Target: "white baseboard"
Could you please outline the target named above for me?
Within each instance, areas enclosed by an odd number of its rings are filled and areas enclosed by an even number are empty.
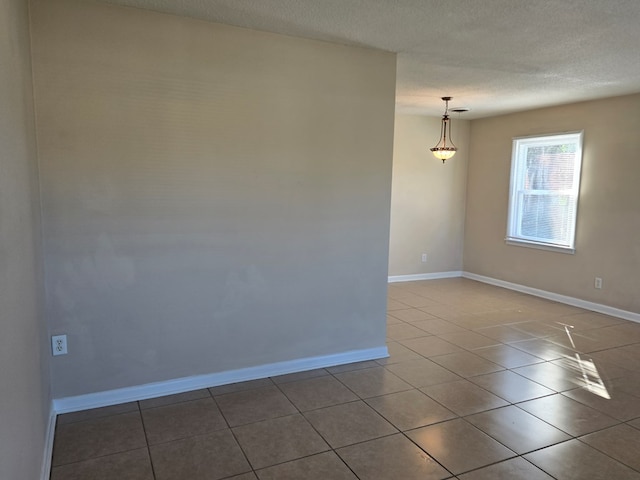
[[[428,280],[450,278],[461,277],[463,272],[461,271],[449,271],[445,272],[428,273],[420,274],[401,275],[393,276],[388,276],[388,283],[405,282],[411,281]]]
[[[76,396],[54,399],[54,412],[59,414],[135,401],[210,387],[280,375],[374,359],[389,357],[387,346],[373,348],[349,351],[341,353],[299,359],[268,364],[217,373],[186,377],[160,382],[140,385]]]
[[[46,433],[41,472],[41,480],[49,480],[50,478],[53,449],[56,420],[57,416],[52,402],[50,409],[50,411]]]
[[[449,271],[434,273],[391,276],[387,277],[389,283],[436,279],[462,277],[505,288],[562,303],[620,318],[640,323],[640,314],[620,309],[606,305],[588,301],[543,290],[476,274],[464,271]]]
[[[608,315],[640,323],[640,314],[597,303],[559,294],[526,286],[484,276],[468,272],[463,272],[462,277],[497,286],[566,304]]]

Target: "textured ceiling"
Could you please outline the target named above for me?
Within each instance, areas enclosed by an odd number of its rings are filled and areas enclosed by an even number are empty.
[[[104,0],[110,3],[147,9],[233,25],[344,44],[376,48],[398,53],[397,76],[397,111],[438,116],[444,111],[441,96],[453,96],[452,107],[467,107],[472,109],[461,118],[474,118],[589,99],[640,92],[640,0],[258,0]]]

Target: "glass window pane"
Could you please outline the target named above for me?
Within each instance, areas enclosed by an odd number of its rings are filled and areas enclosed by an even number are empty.
[[[555,246],[573,250],[581,158],[581,149],[582,133],[574,133],[515,139],[512,160],[511,191],[510,199],[507,240],[512,241]]]

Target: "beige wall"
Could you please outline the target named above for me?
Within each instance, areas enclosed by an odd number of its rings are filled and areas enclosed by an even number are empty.
[[[440,118],[397,114],[395,121],[389,267],[389,276],[456,271],[462,271],[467,163],[469,152],[469,122],[453,118],[453,139],[459,150],[453,158],[444,164],[433,156],[429,149],[437,143],[440,133]],[[422,262],[422,253],[427,253],[427,263]]]
[[[22,0],[8,0],[0,2],[0,101],[0,209],[0,383],[2,392],[0,396],[0,479],[39,479],[51,403],[49,392],[48,353],[46,338],[46,327],[42,318],[42,283],[40,243],[38,184],[34,126],[27,2]]]
[[[532,111],[473,121],[471,128],[471,150],[468,176],[467,213],[465,228],[464,268],[470,272],[640,313],[640,164],[638,154],[640,150],[640,94]],[[584,130],[583,160],[578,211],[575,256],[505,244],[512,137],[579,130]],[[594,289],[595,276],[603,278],[603,290]]]
[[[68,333],[70,353],[51,362],[55,398],[302,358],[384,346],[395,79],[394,54],[281,36],[144,11],[71,0],[35,0],[33,16],[34,65],[43,196],[49,320],[52,333]]]

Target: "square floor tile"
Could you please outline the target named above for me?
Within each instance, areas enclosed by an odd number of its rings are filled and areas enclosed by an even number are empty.
[[[125,403],[75,412],[58,415],[56,421],[56,425],[64,425],[81,421],[103,418],[124,413],[139,412],[138,402],[129,402]]]
[[[280,387],[284,393],[295,406],[301,411],[306,411],[358,400],[357,396],[332,376],[323,376],[316,378],[288,383],[281,385]]]
[[[462,351],[461,348],[436,336],[430,336],[400,341],[401,344],[421,355],[425,357],[429,357]]]
[[[460,416],[464,416],[508,405],[508,402],[499,397],[466,380],[427,387],[420,390],[447,408]]]
[[[634,469],[640,471],[640,430],[634,428],[624,424],[620,424],[612,427],[589,434],[580,438],[580,440]]]
[[[466,420],[504,445],[519,454],[528,452],[570,439],[569,435],[515,406],[507,406],[502,408],[480,413],[466,417]]]
[[[489,318],[485,316],[480,315],[475,309],[471,308],[467,315],[459,316],[455,318],[451,318],[450,321],[465,329],[466,331],[473,332],[477,331],[484,327],[494,325],[500,322],[496,322]]]
[[[485,375],[477,376],[469,379],[481,387],[510,402],[514,403],[544,396],[555,393],[554,391],[516,374],[510,371],[502,371]]]
[[[257,472],[260,480],[298,480],[302,479],[309,480],[358,480],[351,470],[346,466],[334,452],[326,452],[285,463],[262,469]]]
[[[389,314],[387,314],[386,317],[386,321],[387,325],[402,324],[407,323],[403,321],[394,317]]]
[[[450,305],[438,304],[419,308],[420,310],[429,314],[434,318],[440,318],[449,321],[465,328],[465,321],[460,321],[474,316],[472,313],[461,308],[457,308]]]
[[[389,299],[387,302],[387,311],[392,312],[390,311],[407,309],[409,306],[397,300],[393,299]]]
[[[490,307],[491,310],[476,314],[479,320],[477,328],[473,328],[476,332],[483,334],[482,329],[505,325],[521,323],[522,322],[530,321],[534,312],[530,310],[522,309],[511,303],[497,303]]]
[[[313,426],[333,448],[337,448],[348,445],[396,433],[397,429],[362,401],[350,403],[307,412],[305,416]]]
[[[412,389],[412,386],[401,379],[382,366],[375,366],[377,367],[335,374],[335,377],[362,398],[366,398],[406,390]]]
[[[461,418],[410,431],[406,434],[419,446],[448,470],[455,474],[462,473],[498,462],[514,456],[516,454]]]
[[[459,480],[553,480],[553,478],[527,461],[520,457],[508,460],[458,476]]]
[[[392,316],[401,320],[405,322],[411,322],[431,319],[434,318],[432,315],[421,310],[414,308],[410,308],[406,309],[397,309],[387,312]]]
[[[475,331],[485,336],[501,342],[502,343],[509,343],[534,339],[536,337],[516,329],[508,325],[497,325],[493,326],[480,328]]]
[[[510,343],[511,346],[520,350],[547,361],[557,360],[568,356],[572,357],[576,354],[574,351],[543,339],[537,338],[536,339]]]
[[[405,323],[403,324],[387,325],[387,338],[393,340],[399,340],[415,338],[420,337],[429,336],[430,334],[425,331],[418,328],[410,324]]]
[[[149,445],[153,445],[196,435],[210,433],[216,430],[225,429],[227,425],[213,399],[207,398],[142,410],[142,414],[147,438]]]
[[[520,342],[524,340],[533,340],[537,337],[534,336],[516,329],[509,325],[494,325],[490,327],[481,327],[474,330],[480,334],[498,341],[502,343],[507,343]]]
[[[329,373],[326,369],[322,368],[320,369],[315,369],[281,375],[275,377],[271,377],[272,381],[276,384],[283,384],[300,380],[305,380],[329,375]]]
[[[606,350],[601,352],[596,352],[595,354],[567,356],[557,360],[552,361],[552,363],[573,372],[577,375],[581,376],[585,374],[593,381],[598,381],[598,379],[606,383],[612,380],[624,377],[630,374],[629,370],[605,359],[601,355],[605,355],[611,350]]]
[[[399,301],[405,304],[415,308],[429,306],[435,304],[434,300],[417,294],[410,295],[406,295],[402,297]]]
[[[475,323],[480,326],[471,329],[476,331],[482,328],[525,321],[530,318],[530,313],[510,302],[502,302],[489,299],[483,295],[478,295],[478,300],[475,306],[471,306],[470,310],[478,320]]]
[[[578,436],[608,427],[619,423],[615,419],[603,413],[569,398],[559,394],[549,396],[540,398],[518,404],[518,407],[532,414],[550,424],[574,436]]]
[[[497,345],[474,350],[473,353],[506,368],[515,368],[538,363],[543,362],[543,360],[511,346],[507,345]]]
[[[636,480],[640,479],[640,473],[634,471],[628,467],[593,448],[577,440],[572,440],[545,448],[526,455],[525,459],[537,466],[555,478],[566,480]]]
[[[559,392],[569,390],[585,384],[583,377],[574,371],[568,370],[552,363],[548,362],[544,362],[512,369],[512,371],[520,375],[555,391]]]
[[[380,365],[388,365],[402,362],[412,360],[422,359],[423,357],[415,352],[400,344],[396,342],[387,342],[387,346],[389,354],[389,357],[379,359],[374,362]]]
[[[594,339],[584,336],[585,332],[581,334],[577,332],[569,331],[570,332],[557,335],[546,337],[547,341],[554,343],[579,353],[586,353],[608,348],[616,345],[608,345],[604,344],[604,339],[600,343]]]
[[[154,477],[148,452],[146,448],[142,448],[96,458],[61,466],[53,467],[51,471],[50,480],[119,480],[123,479],[132,480],[154,480]]]
[[[625,421],[640,417],[640,400],[635,396],[619,391],[598,392],[594,393],[585,387],[563,392],[563,394],[579,402],[589,406],[619,420]],[[606,398],[607,393],[611,398]]]
[[[386,359],[383,359],[363,361],[344,364],[326,368],[329,373],[334,374],[353,371],[366,369],[379,366],[377,362]]]
[[[596,365],[600,365],[601,361],[609,365],[613,365],[618,368],[626,372],[633,372],[635,366],[629,360],[629,358],[625,358],[624,352],[619,348],[613,348],[589,354],[588,358],[593,359]]]
[[[418,360],[403,362],[389,365],[385,368],[393,373],[416,388],[437,384],[458,381],[461,377],[428,359],[422,358]]]
[[[634,329],[635,325],[626,322],[622,324],[602,328],[580,331],[579,334],[590,339],[593,343],[590,345],[600,350],[608,348],[621,347],[633,344],[640,342],[640,330]]]
[[[145,409],[169,405],[189,401],[212,397],[210,393],[207,389],[201,389],[177,394],[158,397],[140,401],[140,408]]]
[[[593,312],[586,312],[583,313],[559,317],[557,321],[571,326],[573,330],[580,331],[594,329],[599,329],[601,328],[625,323],[625,321],[619,318]]]
[[[450,419],[455,418],[456,415],[417,389],[408,391],[385,395],[367,400],[367,403],[397,428],[402,431],[417,428]]]
[[[557,316],[564,316],[585,313],[589,311],[587,310],[562,303],[553,301],[547,301],[546,304],[541,306],[541,310]]]
[[[156,480],[178,480],[182,479],[197,480],[215,480],[250,471],[251,468],[230,430],[220,430],[207,435],[197,436],[153,446],[150,449]]]
[[[424,320],[412,322],[413,325],[425,331],[430,334],[435,335],[439,335],[447,333],[463,332],[467,330],[451,322],[442,319],[434,318],[435,319]]]
[[[271,419],[233,428],[236,437],[254,469],[259,469],[330,450],[327,444],[301,414]]]
[[[624,327],[627,334],[635,339],[636,343],[623,347],[617,348],[616,350],[622,357],[626,361],[628,366],[632,371],[636,371],[640,370],[640,324],[628,322],[630,323],[622,327],[610,327],[613,328],[620,328],[621,331]]]
[[[615,329],[617,334],[623,334],[634,341],[636,352],[640,347],[640,346],[636,345],[640,342],[640,324],[636,322],[630,321],[625,321],[619,325],[612,326],[605,328]]]
[[[451,477],[450,473],[439,465],[428,455],[405,437],[401,435],[394,435],[339,449],[338,453],[361,480],[437,480]],[[328,480],[333,477],[324,477]]]
[[[52,463],[55,466],[126,451],[147,446],[141,418],[138,412],[117,415],[58,426],[56,429]]]
[[[250,390],[262,387],[272,386],[274,385],[273,381],[269,378],[262,378],[264,379],[259,379],[223,385],[209,388],[210,393],[215,396],[244,391]]]
[[[440,338],[448,342],[468,350],[496,345],[500,343],[494,339],[485,336],[471,331],[464,332],[448,333],[439,335]]]
[[[605,383],[610,384],[613,392],[615,393],[620,391],[640,398],[640,374],[628,373],[623,376],[619,377],[608,382],[605,379]]]
[[[299,412],[296,408],[276,386],[267,386],[259,388],[216,396],[215,399],[223,414],[231,427],[292,414]]]
[[[504,370],[504,367],[498,365],[470,352],[458,352],[440,356],[431,357],[431,360],[462,377],[469,377]]]

